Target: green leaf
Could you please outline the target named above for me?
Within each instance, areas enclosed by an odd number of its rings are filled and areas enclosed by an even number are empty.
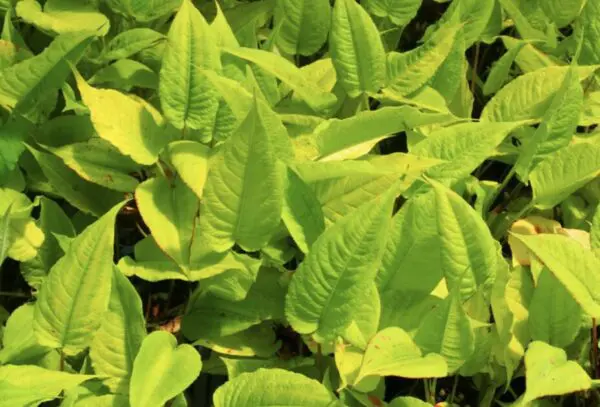
[[[396,26],[405,26],[416,16],[417,12],[421,6],[423,0],[369,0],[365,2],[365,9],[377,17],[388,17]]]
[[[333,63],[337,74],[338,81],[349,96],[355,98],[364,93],[377,93],[386,83],[385,53],[382,41],[376,26],[366,11],[354,0],[336,0],[333,10],[329,45]]]
[[[585,6],[581,13],[580,22],[582,29],[582,39],[581,52],[578,63],[586,65],[589,64],[596,64],[600,63],[600,46],[597,39],[600,38],[600,24],[598,19],[600,16],[600,4],[593,1],[587,1]]]
[[[587,1],[585,0],[548,0],[539,2],[539,5],[547,16],[555,23],[559,29],[568,25],[579,15]]]
[[[213,397],[214,407],[251,407],[276,405],[282,407],[337,407],[341,406],[332,393],[317,381],[300,374],[281,369],[260,369],[252,373],[244,373],[231,380],[224,385],[218,388]]]
[[[331,106],[335,103],[336,99],[333,94],[326,92],[315,84],[304,75],[300,69],[286,59],[268,51],[241,47],[236,48],[224,48],[222,51],[247,61],[255,64],[266,72],[274,76],[279,79],[288,86],[311,107],[314,111],[318,112]]]
[[[18,261],[28,261],[36,256],[45,239],[43,231],[39,229],[30,216],[33,206],[27,196],[11,189],[4,189],[0,188],[0,213],[9,218],[8,230],[5,235],[7,239],[2,245],[8,244],[8,248],[5,253],[11,258]]]
[[[550,345],[561,348],[565,348],[572,343],[579,332],[581,325],[581,308],[571,295],[549,270],[544,269],[540,275],[529,308],[529,326],[531,334],[533,340],[546,342]]]
[[[9,175],[9,173],[15,169],[20,156],[25,149],[23,142],[26,138],[29,131],[31,131],[31,123],[19,116],[11,116],[2,126],[2,133],[0,139],[0,179],[6,179]]]
[[[84,103],[90,110],[92,122],[99,136],[112,144],[123,154],[129,156],[139,164],[150,165],[156,162],[159,153],[166,144],[171,140],[165,129],[163,120],[159,113],[148,103],[111,89],[97,89],[87,84],[79,74],[76,75],[78,87]]]
[[[240,126],[215,156],[212,162],[204,190],[204,195],[201,206],[200,231],[211,237],[207,243],[216,251],[228,250],[235,242],[248,251],[256,251],[266,245],[279,225],[284,189],[284,168],[275,155],[275,149],[267,129],[263,115],[256,99],[254,106]]]
[[[453,373],[463,365],[471,357],[475,350],[475,338],[472,324],[463,307],[458,290],[453,290],[440,306],[434,308],[423,318],[415,337],[415,341],[424,353],[436,353],[441,355],[445,358],[448,365],[448,372]]]
[[[530,180],[533,191],[533,202],[539,209],[550,209],[565,199],[571,194],[597,177],[600,172],[600,146],[589,143],[579,143],[570,145],[550,155],[536,166],[530,174]]]
[[[288,168],[287,175],[287,182],[283,204],[282,219],[290,234],[300,249],[307,254],[312,245],[325,229],[324,217],[320,203],[314,193],[310,188],[293,170]]]
[[[132,407],[160,406],[176,396],[187,388],[200,374],[202,363],[200,356],[196,350],[190,344],[184,344],[177,346],[177,339],[170,333],[163,331],[155,331],[147,336],[142,343],[138,354],[134,362],[130,385],[130,402]]]
[[[590,230],[590,241],[592,249],[596,250],[600,249],[600,205],[597,206],[592,219],[592,224]]]
[[[145,88],[154,90],[158,88],[158,75],[151,69],[142,63],[128,59],[121,59],[106,67],[99,70],[90,78],[89,83],[92,85],[106,84],[113,88],[125,91],[129,91],[133,88]]]
[[[108,44],[102,54],[102,60],[107,61],[128,58],[146,49],[151,48],[165,41],[166,37],[162,34],[149,28],[134,28],[122,32],[115,36]]]
[[[314,54],[324,45],[327,40],[331,21],[331,7],[328,0],[285,0],[278,1],[275,16],[275,27],[279,26],[276,39],[277,44],[284,52],[294,55],[298,54],[308,56]]]
[[[116,216],[123,203],[116,206],[82,232],[78,237],[74,239],[65,255],[53,267],[42,285],[35,307],[35,311],[33,328],[41,344],[55,348],[60,348],[65,354],[72,355],[77,354],[89,344],[100,325],[109,302],[113,267],[114,224]]]
[[[146,323],[142,307],[142,302],[135,288],[119,270],[115,267],[112,274],[112,282],[110,299],[107,312],[103,315],[103,320],[90,346],[90,353],[91,363],[96,374],[110,377],[111,388],[118,393],[127,394],[129,386],[129,379],[133,370],[134,361],[146,334]]]
[[[63,161],[56,156],[29,148],[29,150],[35,158],[41,169],[58,194],[64,198],[72,205],[86,213],[98,216],[103,214],[123,198],[121,193],[115,192],[84,180],[73,171],[66,166]]]
[[[10,227],[10,214],[12,206],[13,205],[9,205],[4,211],[0,219],[0,267],[7,257],[10,244],[11,234]]]
[[[429,407],[431,404],[423,401],[419,399],[412,397],[397,397],[391,401],[388,405],[390,407]]]
[[[422,126],[447,122],[452,120],[452,116],[440,113],[426,113],[410,106],[401,106],[397,107],[385,107],[372,111],[364,111],[345,119],[330,119],[318,125],[313,134],[319,151],[319,159],[332,160],[339,153],[365,145],[369,146],[365,152],[369,152],[370,148],[383,139],[397,133]]]
[[[542,120],[552,103],[554,95],[558,92],[570,69],[574,69],[578,78],[582,81],[595,72],[598,66],[592,65],[571,68],[567,66],[561,67],[555,66],[544,68],[519,76],[504,87],[487,103],[481,115],[481,121],[488,121],[505,122],[527,120],[538,122]]]
[[[587,314],[593,317],[600,317],[600,295],[595,288],[600,282],[600,277],[596,271],[600,266],[600,261],[593,252],[585,248],[577,241],[567,236],[551,234],[525,235],[513,234],[512,236],[522,242],[555,276]]]
[[[75,64],[82,56],[86,49],[93,39],[90,33],[85,34],[66,34],[58,37],[40,54],[0,71],[0,105],[24,114],[30,115],[35,108],[60,88],[70,72],[70,64]]]
[[[273,269],[261,268],[255,282],[251,287],[246,296],[241,299],[225,299],[231,295],[224,296],[222,287],[209,288],[193,298],[186,314],[182,320],[182,333],[191,340],[204,339],[216,339],[220,337],[234,334],[245,330],[264,321],[283,319],[283,311],[285,291],[280,283],[281,272]],[[223,285],[232,283],[232,276],[228,276],[227,280],[222,281]]]
[[[536,341],[531,343],[525,355],[526,383],[526,390],[523,401],[528,402],[546,396],[567,394],[589,389],[592,385],[592,381],[588,375],[582,367],[574,361],[568,361],[566,353],[563,349],[557,348],[540,341]]]
[[[63,160],[63,162],[83,179],[90,182],[112,190],[123,192],[133,192],[139,183],[138,180],[129,174],[139,171],[140,166],[131,159],[120,154],[117,148],[104,139],[95,137],[83,142],[73,143],[57,148],[46,146],[45,148]]]
[[[296,271],[290,285],[286,301],[286,317],[296,331],[305,334],[315,333],[318,337],[326,339],[342,333],[352,320],[353,313],[359,293],[366,288],[375,276],[377,265],[381,258],[386,234],[390,223],[391,207],[394,196],[391,191],[365,204],[330,227],[316,240],[306,258]]]
[[[545,42],[549,41],[551,46],[556,46],[554,30],[556,28],[549,24],[543,28],[536,25],[534,21],[530,21],[529,16],[525,14],[525,9],[522,3],[520,4],[514,0],[498,0],[503,8],[513,21],[516,28],[521,37],[525,40],[537,40]],[[544,18],[548,18],[545,15]]]
[[[27,261],[21,263],[20,268],[22,274],[28,284],[36,290],[38,290],[51,268],[64,254],[63,250],[60,247],[55,235],[61,235],[71,238],[75,237],[76,233],[70,220],[61,208],[56,202],[41,196],[40,203],[40,218],[36,221],[37,225],[42,231],[45,237],[42,245],[37,252],[35,257]]]
[[[195,341],[193,345],[199,345],[211,349],[215,352],[231,356],[239,356],[250,357],[255,356],[263,358],[268,358],[273,356],[281,346],[281,341],[277,340],[271,322],[266,322],[251,327],[245,330],[232,335],[209,339],[200,339]]]
[[[445,24],[453,24],[457,23],[464,24],[464,43],[465,49],[469,48],[483,36],[493,15],[495,4],[495,0],[463,0],[458,2],[452,2],[440,20],[437,21],[437,25],[441,26]]]
[[[95,376],[54,371],[35,366],[28,365],[20,366],[10,365],[0,366],[0,392],[3,396],[3,406],[11,407],[36,406],[43,402],[52,400],[58,397],[62,391],[75,387],[84,382],[95,378]]]
[[[489,157],[494,155],[496,149],[511,132],[524,124],[520,123],[497,123],[467,122],[445,127],[435,130],[424,140],[411,149],[410,153],[421,157],[444,160],[445,162],[428,169],[426,173],[429,177],[443,181],[455,182],[466,177]]]
[[[487,77],[483,88],[483,92],[486,96],[495,94],[497,92],[504,86],[508,79],[512,65],[520,51],[527,43],[521,40],[515,47],[509,48],[505,54],[493,64],[491,69]]]
[[[388,85],[390,89],[401,95],[408,95],[416,91],[430,81],[446,60],[451,52],[458,33],[462,27],[459,25],[450,25],[435,32],[427,42],[419,47],[404,53],[392,52],[388,53],[387,58],[387,69]]]
[[[443,357],[434,353],[424,355],[408,334],[402,329],[395,327],[390,327],[379,332],[369,343],[364,355],[362,363],[355,383],[358,383],[369,376],[393,376],[409,378],[422,378],[443,377],[448,375],[448,367]]]
[[[584,103],[584,93],[575,72],[572,68],[567,73],[561,86],[554,96],[548,110],[544,115],[541,125],[537,128],[531,139],[526,141],[515,167],[516,172],[522,180],[527,181],[530,169],[551,153],[567,146],[576,130]]]
[[[32,328],[34,312],[34,303],[26,303],[13,311],[7,321],[4,329],[2,341],[3,347],[0,351],[0,363],[5,364],[35,364],[39,363],[40,359],[47,355],[51,350],[50,348],[40,345],[37,341]]]
[[[167,43],[161,68],[159,89],[161,105],[166,118],[178,129],[188,128],[208,132],[212,132],[219,103],[211,84],[202,73],[203,70],[221,71],[221,65],[219,52],[210,27],[202,15],[195,7],[190,0],[184,0],[169,30]]]
[[[94,3],[84,2],[76,0],[49,0],[45,2],[42,11],[42,5],[35,0],[22,0],[17,3],[16,8],[16,14],[26,22],[51,35],[57,35],[87,31],[97,31],[99,35],[104,35],[109,31],[110,23],[108,19],[104,14],[100,13]]]
[[[160,18],[167,16],[172,13],[182,4],[182,0],[105,0],[105,3],[114,11],[124,16],[132,18],[141,23],[147,23]]]
[[[173,142],[168,145],[165,150],[166,156],[176,170],[182,180],[196,195],[201,200],[204,188],[208,174],[209,168],[209,158],[211,154],[211,149],[200,143],[186,140]]]
[[[164,177],[156,177],[148,180],[139,185],[135,193],[135,198],[141,215],[151,232],[159,247],[178,264],[183,266],[190,264],[190,249],[195,229],[195,219],[198,213],[199,203],[198,197],[186,186],[180,178],[170,180]]]

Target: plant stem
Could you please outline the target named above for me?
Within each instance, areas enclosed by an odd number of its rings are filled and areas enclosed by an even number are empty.
[[[20,293],[8,292],[0,291],[0,297],[4,297],[23,298],[28,298],[31,296],[25,293]]]
[[[485,212],[488,212],[490,207],[492,206],[494,202],[506,187],[508,184],[512,179],[516,173],[514,166],[513,166],[507,175],[493,193],[491,197],[489,198],[487,208]]]
[[[315,355],[316,361],[316,365],[319,373],[319,377],[320,381],[322,381],[324,377],[325,372],[324,371],[324,361],[322,351],[321,344],[317,344],[317,351]]]
[[[474,96],[475,94],[475,88],[477,75],[478,65],[480,50],[480,43],[477,43],[476,46],[475,51],[475,55],[473,63],[472,71],[471,84],[471,92]]]
[[[436,392],[437,382],[437,378],[433,378],[430,382],[431,387],[430,390],[431,403],[434,404],[436,404]]]
[[[423,379],[423,381],[425,397],[426,402],[429,402],[431,398],[430,396],[430,392],[429,383],[428,379]]]
[[[64,371],[65,357],[64,353],[61,348],[60,353],[59,370],[60,372]]]
[[[592,318],[592,366],[593,378],[595,379],[599,378],[598,351],[598,341],[597,322],[596,318]]]
[[[448,403],[449,404],[453,404],[456,396],[456,393],[459,380],[459,376],[458,374],[454,376],[454,380],[451,392],[449,398],[447,399]]]

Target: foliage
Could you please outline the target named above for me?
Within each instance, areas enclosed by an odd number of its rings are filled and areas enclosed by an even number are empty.
[[[205,406],[227,407],[288,406],[600,406],[600,363],[597,322],[600,315],[600,130],[600,9],[598,1],[573,0],[0,0],[0,365],[1,406]]]

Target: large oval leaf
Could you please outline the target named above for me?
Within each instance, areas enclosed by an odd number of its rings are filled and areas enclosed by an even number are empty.
[[[286,299],[286,317],[296,331],[306,334],[314,333],[321,338],[329,338],[342,333],[352,320],[353,310],[361,291],[368,289],[376,273],[376,267],[379,262],[390,221],[391,208],[394,196],[391,191],[365,204],[333,225],[317,239],[304,261],[294,275]]]
[[[354,0],[336,0],[333,11],[331,31],[329,41],[330,50],[338,80],[350,97],[357,97],[364,92],[375,93],[385,84],[385,51],[378,31],[374,23],[366,11]]]
[[[177,340],[171,333],[164,331],[155,331],[145,338],[134,362],[130,385],[130,402],[132,407],[161,406],[187,388],[200,374],[202,363],[200,356],[196,350],[190,344],[184,344],[177,346]]]
[[[221,68],[220,55],[210,27],[202,15],[195,7],[190,0],[184,0],[169,30],[167,43],[160,73],[160,83],[159,88],[161,105],[166,118],[178,129],[188,128],[211,133],[213,128],[219,103],[212,85],[202,74],[202,70],[213,70],[218,72]]]
[[[33,328],[40,343],[53,348],[59,348],[68,355],[76,354],[88,346],[100,324],[109,302],[113,267],[114,224],[116,216],[122,205],[118,204],[106,214],[83,231],[78,237],[74,239],[65,255],[52,268],[48,276],[42,285],[38,299],[35,304],[35,310]]]
[[[201,207],[200,232],[209,235],[207,243],[217,251],[225,251],[237,243],[247,251],[256,251],[266,245],[280,223],[283,194],[284,167],[277,159],[274,146],[265,126],[262,114],[255,101],[254,106],[246,118],[217,154],[212,162],[204,191],[204,196]]]
[[[276,405],[282,407],[337,407],[341,406],[333,394],[317,381],[300,374],[281,369],[260,369],[252,373],[244,373],[217,389],[213,397],[214,407],[250,407]]]
[[[327,39],[331,20],[331,7],[328,0],[281,0],[277,2],[275,26],[280,24],[277,39],[278,46],[285,52],[291,54],[310,55],[315,53],[323,46]]]

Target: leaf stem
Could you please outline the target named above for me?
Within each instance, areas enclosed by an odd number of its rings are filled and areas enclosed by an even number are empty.
[[[65,363],[65,357],[64,353],[61,348],[60,353],[59,370],[60,372],[64,371]]]
[[[506,177],[505,176],[502,182],[494,191],[490,197],[487,203],[487,208],[485,212],[484,213],[489,211],[490,208],[502,192],[513,178],[515,176],[516,172],[514,166],[510,168],[510,170]]]
[[[315,356],[316,360],[316,364],[320,377],[319,376],[320,381],[322,381],[324,377],[325,372],[323,371],[325,370],[324,365],[324,361],[323,357],[321,344],[317,344],[317,351]]]
[[[10,292],[0,291],[0,297],[4,297],[23,298],[28,298],[31,296],[25,293],[20,293]]]
[[[475,88],[477,75],[478,65],[480,53],[480,43],[478,42],[475,47],[475,55],[473,63],[471,81],[471,92],[474,96],[475,94]]]
[[[592,349],[592,366],[593,378],[596,379],[600,377],[599,371],[598,356],[598,339],[597,322],[596,318],[592,318],[592,345],[591,343]]]

